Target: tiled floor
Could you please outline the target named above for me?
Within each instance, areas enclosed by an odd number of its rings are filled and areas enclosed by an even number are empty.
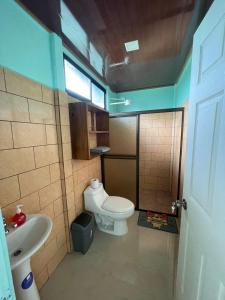
[[[47,300],[51,299],[58,300],[70,300],[74,299],[85,300],[89,299],[104,300],[172,300],[175,259],[177,251],[178,235],[172,234],[137,226],[138,213],[136,212],[134,216],[129,219],[129,232],[126,236],[120,237],[113,236],[97,231],[93,244],[86,255],[75,253],[67,255],[46,284],[41,291],[41,300]]]

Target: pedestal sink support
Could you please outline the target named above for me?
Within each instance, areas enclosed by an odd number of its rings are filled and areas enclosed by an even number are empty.
[[[30,263],[30,259],[28,259],[22,263],[13,270],[13,276],[14,286],[16,294],[16,299],[19,300],[40,300],[40,298],[38,290],[32,273]]]

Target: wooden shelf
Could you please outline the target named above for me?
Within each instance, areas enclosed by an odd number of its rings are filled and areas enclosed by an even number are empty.
[[[90,146],[92,138],[95,133],[96,137],[96,146],[109,146],[109,113],[103,110],[89,104],[85,102],[78,102],[69,104],[70,126],[71,137],[72,151],[72,158],[75,159],[87,160],[92,159],[100,155],[101,154],[96,154],[90,153]],[[89,119],[92,124],[88,124]]]

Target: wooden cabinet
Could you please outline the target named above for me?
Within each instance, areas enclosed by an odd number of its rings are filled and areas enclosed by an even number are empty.
[[[90,149],[99,146],[109,146],[109,113],[101,109],[89,104],[85,102],[78,102],[69,104],[70,126],[71,135],[72,151],[72,158],[74,159],[89,160],[99,155],[97,154],[92,154]]]

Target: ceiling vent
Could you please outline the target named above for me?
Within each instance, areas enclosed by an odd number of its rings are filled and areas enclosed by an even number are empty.
[[[132,41],[124,43],[127,53],[128,52],[139,50],[139,44],[138,40],[133,40],[135,41]]]

